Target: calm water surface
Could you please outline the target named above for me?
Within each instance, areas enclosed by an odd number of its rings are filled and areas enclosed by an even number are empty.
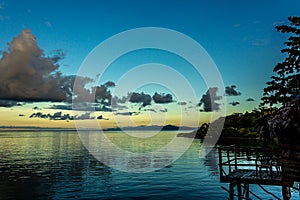
[[[128,173],[115,170],[102,164],[93,157],[85,148],[76,132],[0,132],[0,199],[142,199],[219,199],[226,199],[229,194],[220,187],[223,186],[228,188],[228,184],[222,184],[219,182],[216,151],[212,151],[206,158],[199,158],[199,147],[200,143],[198,140],[194,140],[190,148],[176,161],[170,165],[162,169],[146,173]],[[128,136],[119,132],[111,132],[107,134],[113,142],[125,149],[139,152],[143,151],[147,152],[164,145],[177,134],[173,132],[162,132],[152,140],[150,144]],[[251,190],[265,199],[272,199],[272,196],[265,193],[258,187],[251,185]],[[281,187],[267,187],[267,189],[278,196],[281,197]],[[292,193],[293,199],[300,199],[299,193],[293,190]]]

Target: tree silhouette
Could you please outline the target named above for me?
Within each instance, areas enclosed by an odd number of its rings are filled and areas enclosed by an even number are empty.
[[[290,35],[287,41],[285,42],[286,48],[282,49],[281,52],[288,55],[287,56],[284,61],[276,65],[273,70],[277,74],[271,77],[271,81],[267,82],[267,86],[264,88],[264,92],[261,105],[263,106],[267,104],[271,106],[274,104],[283,104],[288,101],[295,98],[300,92],[300,64],[299,66],[300,60],[300,17],[288,17],[290,24],[288,25],[281,25],[275,27],[278,32],[286,33]]]

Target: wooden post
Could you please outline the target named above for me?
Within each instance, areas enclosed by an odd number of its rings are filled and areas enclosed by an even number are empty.
[[[219,167],[220,179],[222,182],[223,174],[223,170],[222,166],[223,168],[222,163],[222,154],[220,146],[218,149],[219,159]]]
[[[236,148],[234,145],[233,149],[234,147],[234,152],[235,166],[235,170],[237,170],[237,157],[236,153],[237,155]]]
[[[234,200],[234,189],[235,183],[231,182],[230,185],[230,190],[229,195],[230,195],[229,199],[232,200]]]
[[[230,152],[228,148],[227,151],[227,159],[229,167],[229,173],[231,173],[231,169],[230,156]]]
[[[238,196],[238,200],[242,200],[242,194],[241,183],[237,183],[237,188]]]
[[[290,187],[286,186],[282,186],[282,194],[283,200],[290,200],[291,196],[291,194]]]
[[[246,200],[250,200],[249,189],[249,184],[244,183],[246,184],[244,184],[245,196]]]

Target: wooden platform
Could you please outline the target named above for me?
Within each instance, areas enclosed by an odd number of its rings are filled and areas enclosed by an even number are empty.
[[[290,187],[292,187],[295,180],[290,178],[286,176],[286,171],[287,167],[283,164],[282,153],[275,150],[266,149],[262,148],[243,148],[232,145],[232,146],[219,147],[219,161],[220,181],[223,182],[230,183],[229,188],[230,189],[222,188],[229,192],[229,199],[233,200],[235,195],[240,199],[249,199],[250,193],[258,199],[262,199],[250,191],[250,184],[256,184],[260,186],[263,190],[271,195],[276,199],[282,199],[272,194],[263,188],[262,185],[274,185],[282,187],[282,198],[286,200],[290,199]],[[237,194],[234,193],[235,187],[237,190]]]
[[[287,183],[288,182],[282,180],[280,173],[276,172],[273,172],[272,177],[269,172],[269,171],[264,170],[257,172],[256,170],[238,169],[239,170],[234,170],[227,175],[222,176],[221,178],[221,182],[226,182],[230,183],[231,182],[235,182],[253,184],[272,185],[276,185],[280,186],[284,185],[288,185],[292,186],[293,182]]]

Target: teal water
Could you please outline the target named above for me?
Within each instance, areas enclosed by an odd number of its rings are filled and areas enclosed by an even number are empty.
[[[188,150],[177,160],[164,168],[146,173],[129,173],[120,171],[106,166],[94,158],[82,144],[77,132],[0,132],[0,199],[163,199],[227,199],[228,193],[221,188],[221,186],[228,188],[228,185],[219,182],[219,175],[217,163],[218,158],[215,149],[205,157],[199,157],[199,148],[200,144],[199,140],[194,140]],[[148,152],[166,144],[172,138],[177,134],[173,132],[162,132],[158,135],[148,142],[116,132],[111,132],[107,134],[110,140],[122,148],[135,152],[139,152],[143,151]],[[251,185],[251,191],[253,191],[264,199],[272,199],[272,196],[265,193],[259,188]],[[282,188],[273,186],[265,186],[268,190],[280,197]],[[292,190],[293,199],[299,199],[300,197],[298,192]]]

